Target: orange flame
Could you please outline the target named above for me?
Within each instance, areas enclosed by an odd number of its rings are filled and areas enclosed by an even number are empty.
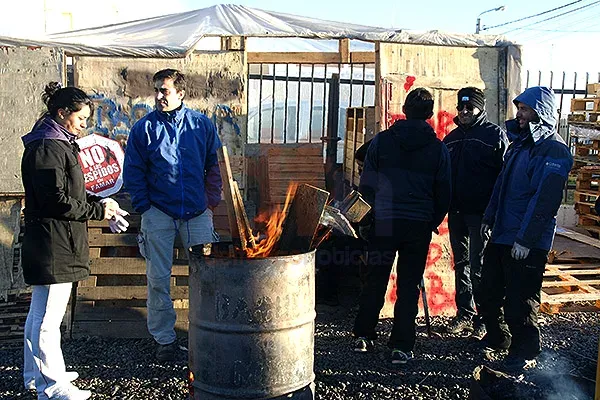
[[[246,250],[246,258],[255,258],[268,257],[273,250],[281,235],[283,224],[287,215],[288,210],[298,185],[297,183],[291,183],[287,190],[283,211],[277,206],[270,212],[264,212],[258,215],[254,220],[258,223],[264,223],[266,227],[265,236],[259,243],[260,233],[255,236],[256,247],[252,248],[248,247]]]

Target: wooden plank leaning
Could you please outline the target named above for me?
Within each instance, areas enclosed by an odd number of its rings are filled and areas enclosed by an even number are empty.
[[[249,247],[254,247],[254,240],[245,211],[242,197],[237,184],[233,178],[227,150],[226,146],[222,146],[217,152],[221,176],[223,183],[223,194],[226,205],[229,224],[233,243],[244,251]]]

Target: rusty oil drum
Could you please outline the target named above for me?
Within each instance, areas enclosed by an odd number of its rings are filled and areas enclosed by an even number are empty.
[[[198,400],[229,399],[271,399],[297,392],[306,392],[314,380],[315,258],[315,251],[298,255],[253,259],[190,255],[189,291],[189,366],[194,379],[192,383],[193,398]]]

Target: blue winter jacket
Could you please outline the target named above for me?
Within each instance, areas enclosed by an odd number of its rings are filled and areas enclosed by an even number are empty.
[[[504,166],[496,182],[493,193],[485,213],[483,222],[493,226],[491,242],[511,246],[516,242],[530,249],[550,250],[553,241],[556,225],[555,217],[562,201],[563,190],[573,163],[573,159],[568,148],[560,136],[556,133],[555,104],[554,91],[545,87],[530,87],[513,101],[517,105],[522,102],[532,108],[541,120],[537,123],[529,123],[529,129],[520,130],[517,120],[506,121],[507,134],[514,139],[506,154]]]
[[[180,109],[169,113],[153,111],[140,120],[132,127],[125,152],[124,173],[124,183],[126,190],[130,193],[133,207],[136,212],[142,213],[153,206],[174,218],[188,220],[204,212],[208,205],[215,206],[220,202],[222,184],[218,167],[217,150],[221,145],[215,126],[208,117],[199,112],[190,109],[183,105]]]

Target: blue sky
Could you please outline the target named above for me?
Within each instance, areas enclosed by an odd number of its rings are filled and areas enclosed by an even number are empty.
[[[503,11],[491,12],[481,16],[483,28],[501,24],[575,2],[570,6],[542,16],[517,23],[482,31],[491,34],[506,34],[509,39],[524,45],[524,66],[531,70],[592,72],[595,76],[600,69],[600,53],[597,49],[600,37],[600,0],[519,0],[488,0],[477,2],[435,0],[408,2],[385,0],[369,2],[353,0],[314,0],[294,1],[249,0],[229,2],[246,6],[315,18],[391,28],[418,30],[438,30],[451,32],[474,33],[478,13],[503,5],[507,8]],[[146,0],[142,3],[120,0],[21,0],[3,4],[3,23],[0,27],[0,35],[23,36],[43,32],[44,10],[79,9],[75,28],[82,28],[208,7],[219,2],[192,0]],[[539,22],[548,17],[556,17],[546,22]],[[562,17],[556,15],[567,12]],[[101,8],[106,12],[101,15]]]

